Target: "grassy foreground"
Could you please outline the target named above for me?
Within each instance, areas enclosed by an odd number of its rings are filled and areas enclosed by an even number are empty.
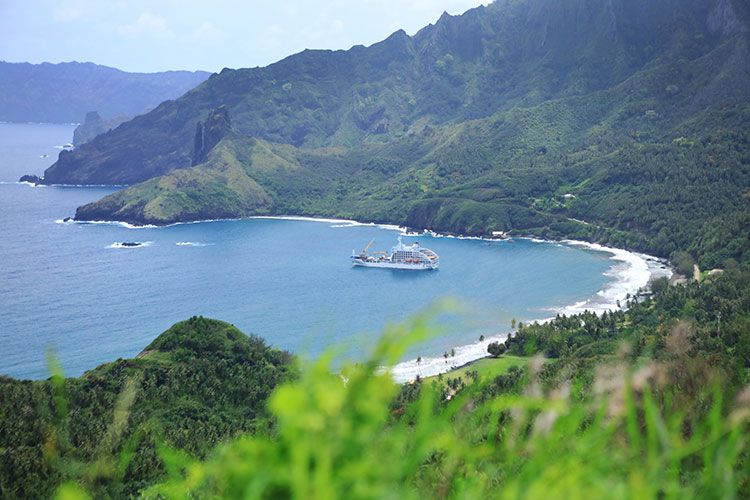
[[[462,379],[473,377],[480,378],[484,380],[490,380],[500,375],[504,375],[513,367],[524,368],[529,362],[531,358],[518,356],[506,355],[498,358],[489,357],[484,358],[443,374],[441,378],[439,375],[424,378],[426,382],[439,379],[441,380]]]

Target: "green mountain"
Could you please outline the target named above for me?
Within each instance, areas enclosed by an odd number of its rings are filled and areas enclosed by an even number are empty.
[[[75,379],[63,379],[60,373],[43,382],[0,378],[0,498],[51,498],[53,490],[66,478],[81,477],[98,498],[130,498],[145,486],[165,476],[165,465],[159,449],[165,445],[202,459],[219,443],[263,427],[267,419],[266,400],[277,384],[290,378],[290,354],[267,347],[262,339],[244,334],[229,324],[199,316],[176,324],[160,335],[135,358],[104,364]],[[87,463],[94,476],[82,474]]]
[[[740,0],[635,2],[567,0],[551,4],[540,0],[507,1],[442,18],[411,37],[400,31],[376,45],[341,51],[306,51],[264,68],[223,71],[177,100],[168,102],[71,152],[65,152],[45,173],[44,183],[138,184],[78,210],[76,220],[113,219],[155,224],[258,214],[295,214],[341,216],[470,234],[501,230],[599,240],[667,255],[680,248],[710,261],[747,252],[747,236],[735,234],[747,221],[748,154],[750,8]],[[219,112],[223,125],[213,124]],[[720,257],[713,253],[729,246]]]
[[[16,122],[36,122],[73,123],[82,121],[87,112],[95,110],[105,117],[109,118],[120,114],[135,115],[155,106],[164,100],[176,98],[208,78],[209,73],[201,71],[171,71],[156,73],[129,73],[114,68],[88,63],[73,62],[54,64],[48,63],[36,64],[0,62],[0,120]]]

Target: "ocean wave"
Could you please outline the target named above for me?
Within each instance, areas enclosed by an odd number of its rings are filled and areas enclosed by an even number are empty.
[[[203,247],[208,246],[209,244],[197,242],[185,241],[182,241],[174,243],[178,246],[184,246]]]
[[[610,259],[615,263],[603,274],[611,279],[602,290],[598,291],[595,295],[582,303],[578,303],[561,308],[556,312],[567,315],[580,313],[586,310],[600,314],[606,311],[616,310],[630,297],[636,295],[639,291],[648,289],[649,284],[652,279],[663,276],[669,277],[672,273],[670,269],[662,264],[656,257],[598,244],[574,240],[562,240],[563,244],[574,247],[582,247],[610,254]]]
[[[498,241],[494,239],[485,238],[477,236],[467,236],[461,235],[443,234],[439,233],[429,230],[425,230],[423,234],[435,238],[441,238],[463,240],[471,240],[494,241]]]
[[[149,225],[142,225],[142,226],[130,224],[130,223],[119,221],[83,221],[73,220],[71,217],[66,219],[61,219],[55,220],[56,223],[65,224],[90,225],[101,225],[118,226],[129,229],[151,229],[158,228],[161,226]]]
[[[131,185],[120,185],[98,184],[72,184],[56,183],[51,184],[41,184],[38,186],[54,187],[77,188],[126,188]]]

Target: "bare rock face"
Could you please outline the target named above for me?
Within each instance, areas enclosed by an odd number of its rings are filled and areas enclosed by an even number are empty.
[[[193,166],[203,163],[206,159],[208,154],[219,141],[231,132],[231,122],[228,109],[226,105],[222,105],[211,111],[205,121],[197,123],[193,151],[191,157]]]
[[[724,36],[730,36],[738,33],[747,31],[747,26],[743,25],[734,8],[732,0],[720,0],[710,14],[707,21],[707,25],[712,34]]]

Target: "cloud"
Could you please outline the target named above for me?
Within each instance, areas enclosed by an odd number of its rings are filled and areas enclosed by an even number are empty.
[[[76,20],[82,18],[82,12],[78,8],[74,7],[61,7],[54,10],[54,19],[57,21],[67,22]]]
[[[141,13],[137,20],[132,24],[120,26],[118,29],[120,35],[130,38],[147,37],[155,39],[163,39],[172,37],[172,33],[167,26],[166,20],[149,13]]]
[[[344,24],[342,20],[338,19],[332,19],[330,23],[330,28],[332,32],[340,32],[344,29]]]
[[[261,38],[260,39],[260,43],[267,48],[274,49],[282,46],[282,40],[288,39],[288,31],[278,25],[270,25],[265,29]]]
[[[211,23],[206,22],[199,27],[194,34],[194,38],[201,41],[212,41],[220,39],[223,33]]]

